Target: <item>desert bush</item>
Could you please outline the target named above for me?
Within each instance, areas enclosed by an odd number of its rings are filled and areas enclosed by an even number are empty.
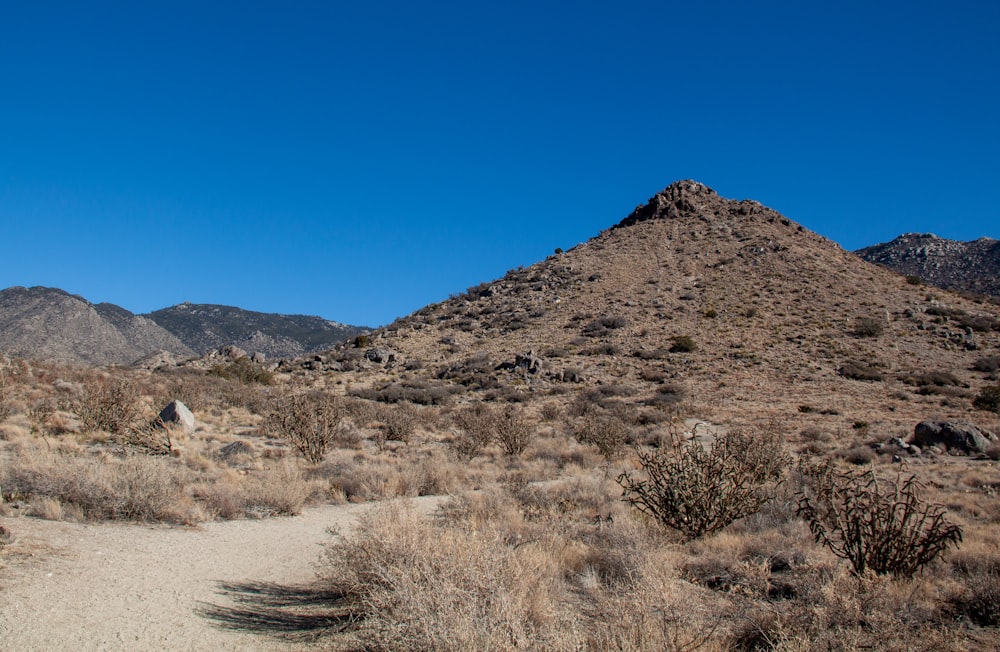
[[[450,402],[452,395],[462,390],[458,388],[438,383],[434,384],[423,381],[406,381],[402,382],[392,382],[376,388],[353,390],[351,396],[388,403],[408,402],[421,405],[444,405]]]
[[[491,523],[475,531],[429,522],[413,509],[395,503],[363,515],[353,533],[328,549],[328,566],[334,574],[328,582],[349,599],[356,633],[365,649],[396,650],[468,650],[581,649],[571,611],[557,609],[561,601],[561,569],[537,542],[519,546],[509,545],[504,532]]]
[[[347,414],[344,402],[340,399],[321,392],[285,395],[276,400],[271,411],[265,418],[263,426],[266,432],[285,437],[311,464],[319,463],[337,439],[337,428],[340,422]]]
[[[507,455],[514,456],[521,454],[527,447],[531,440],[533,433],[533,426],[525,416],[522,410],[513,408],[495,410],[495,418],[493,423],[494,433],[494,438]]]
[[[381,405],[375,410],[374,417],[380,424],[379,436],[386,441],[397,441],[406,443],[410,441],[419,415],[416,407],[403,403],[395,405]]]
[[[286,460],[270,468],[266,468],[243,475],[225,475],[213,482],[194,487],[193,494],[209,512],[219,518],[230,519],[245,517],[262,518],[280,515],[294,515],[300,513],[302,507],[316,489],[317,482],[305,479],[298,468]]]
[[[907,275],[905,278],[906,282],[911,285],[916,285],[918,286],[923,284],[921,277],[917,275]]]
[[[494,410],[489,406],[481,403],[457,411],[451,418],[458,430],[451,442],[451,446],[460,459],[467,460],[472,458],[479,454],[483,448],[492,441],[494,434],[493,426]]]
[[[187,517],[178,510],[183,501],[183,478],[167,459],[135,456],[105,462],[91,458],[34,451],[5,467],[0,475],[4,492],[27,498],[49,498],[77,508],[84,518],[93,520],[184,521]]]
[[[618,477],[625,501],[665,525],[680,532],[688,539],[697,538],[725,527],[736,520],[757,512],[774,494],[790,458],[782,450],[780,438],[775,432],[757,433],[734,431],[718,437],[710,449],[694,438],[671,447],[638,454],[646,479],[639,480],[627,471]]]
[[[982,627],[1000,627],[1000,572],[994,570],[975,575],[965,578],[965,589],[952,599],[952,608],[956,615],[964,616],[974,623]]]
[[[269,385],[274,383],[274,373],[248,358],[240,358],[228,364],[213,366],[208,373],[215,376],[239,381],[248,384],[258,384]]]
[[[594,445],[605,459],[610,459],[618,455],[631,435],[630,430],[623,419],[616,415],[604,413],[594,410],[589,410],[576,420],[572,429],[574,438],[580,443]]]
[[[983,356],[974,361],[972,366],[973,370],[985,373],[994,373],[1000,370],[1000,356]]]
[[[671,337],[672,346],[669,348],[669,352],[674,353],[687,353],[697,351],[697,345],[692,337],[685,335]]]
[[[973,406],[979,409],[1000,413],[1000,384],[983,387],[980,392],[973,401]]]
[[[99,378],[85,384],[80,398],[75,402],[74,411],[80,418],[84,428],[90,431],[101,431],[116,434],[124,433],[140,424],[143,410],[138,389],[132,381],[126,378]]]
[[[807,522],[817,542],[822,543],[836,555],[850,562],[856,574],[863,575],[868,571],[906,577],[912,576],[950,546],[958,546],[962,539],[962,529],[944,519],[945,509],[939,505],[926,503],[920,496],[922,486],[912,474],[904,479],[900,473],[893,482],[878,478],[873,470],[837,472],[830,462],[821,464],[800,466],[807,483],[798,494],[798,512]]]
[[[521,409],[512,407],[495,407],[483,404],[479,404],[456,413],[453,417],[454,422],[461,432],[452,443],[460,458],[467,459],[473,457],[486,445],[495,440],[508,456],[518,455],[524,451],[530,442],[533,432],[533,427]]]
[[[847,363],[838,369],[838,374],[846,378],[856,380],[872,382],[878,382],[883,380],[884,376],[879,370],[871,366],[855,363]]]
[[[876,338],[882,335],[885,327],[883,321],[879,319],[870,317],[861,317],[856,320],[854,329],[852,331],[855,336],[861,338]]]
[[[597,319],[589,323],[582,329],[582,333],[588,336],[595,337],[607,335],[609,331],[619,329],[625,327],[627,323],[625,317],[615,316],[606,316]]]

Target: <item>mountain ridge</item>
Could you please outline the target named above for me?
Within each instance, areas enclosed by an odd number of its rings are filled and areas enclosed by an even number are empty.
[[[83,297],[58,288],[14,286],[0,291],[0,351],[10,356],[101,366],[110,364],[131,365],[162,352],[180,359],[197,357],[224,346],[233,345],[273,357],[293,356],[328,347],[368,330],[311,316],[253,312],[230,306],[182,304],[147,314],[135,314],[120,306],[106,302],[93,304]]]
[[[855,253],[866,260],[893,270],[905,276],[918,277],[922,282],[944,289],[1000,297],[1000,241],[989,237],[982,237],[969,241],[961,241],[942,238],[931,233],[904,233],[891,241],[859,249]]]

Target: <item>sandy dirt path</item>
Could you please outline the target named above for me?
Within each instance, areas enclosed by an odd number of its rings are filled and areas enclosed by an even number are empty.
[[[195,529],[123,524],[76,524],[25,518],[0,518],[0,522],[17,536],[0,561],[0,650],[276,650],[309,649],[319,634],[339,623],[329,615],[329,596],[318,591],[315,581],[324,545],[332,540],[328,527],[345,532],[370,505],[342,505],[308,509],[299,516],[255,521],[249,520],[210,523]],[[441,499],[430,497],[415,499],[421,511],[431,512]]]

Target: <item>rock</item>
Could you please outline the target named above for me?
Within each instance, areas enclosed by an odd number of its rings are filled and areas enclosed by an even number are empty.
[[[255,363],[262,364],[266,362],[266,354],[259,352],[254,352],[250,357],[251,361]]]
[[[222,356],[232,361],[235,361],[249,356],[246,351],[234,345],[229,345],[221,348],[219,351]]]
[[[994,434],[973,424],[942,421],[925,421],[916,425],[912,444],[925,448],[936,446],[954,452],[958,452],[962,454],[983,453],[996,438]]]
[[[195,428],[195,420],[191,411],[180,401],[174,400],[169,404],[160,412],[159,417],[164,424],[171,425],[176,425],[182,428],[186,432],[192,432]]]
[[[378,364],[383,364],[389,367],[394,366],[397,361],[397,357],[396,353],[390,350],[381,348],[374,348],[366,350],[364,357],[369,361]]]
[[[526,354],[520,354],[515,357],[515,368],[521,368],[532,374],[538,373],[542,368],[542,359],[536,356],[534,351],[530,351]]]

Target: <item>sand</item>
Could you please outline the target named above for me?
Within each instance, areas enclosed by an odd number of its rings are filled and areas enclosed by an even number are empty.
[[[329,599],[316,582],[324,546],[333,540],[329,527],[344,533],[371,504],[313,507],[294,517],[216,522],[193,528],[114,523],[84,524],[47,521],[31,518],[0,518],[0,522],[17,537],[0,560],[0,650],[297,650],[325,646],[319,639],[339,622],[330,618]],[[419,508],[430,512],[440,498],[417,498]]]

